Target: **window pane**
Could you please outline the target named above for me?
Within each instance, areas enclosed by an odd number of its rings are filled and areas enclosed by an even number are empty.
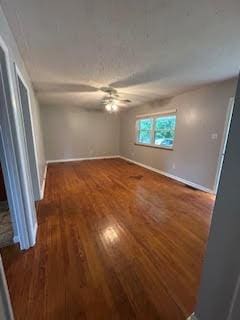
[[[154,143],[157,145],[162,146],[168,148],[174,147],[173,146],[174,138],[163,138],[161,133],[157,132],[155,134],[155,139]]]
[[[175,136],[176,116],[177,115],[169,115],[171,116],[160,117],[155,120],[155,126],[154,143],[157,145],[162,146],[167,148],[171,148],[173,145],[174,140]]]
[[[139,143],[150,144],[151,142],[151,131],[143,130],[141,131],[139,131],[138,134],[138,141]]]
[[[170,116],[160,117],[155,120],[155,130],[169,129],[174,130],[175,130],[176,120],[176,115],[172,115]]]
[[[146,119],[140,119],[138,124],[139,126],[139,130],[151,130],[152,128],[153,119],[152,118],[148,118]]]

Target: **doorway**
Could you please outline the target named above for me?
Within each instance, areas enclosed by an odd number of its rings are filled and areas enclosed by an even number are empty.
[[[33,129],[32,122],[33,124],[31,111],[29,94],[28,87],[15,63],[15,74],[17,83],[17,87],[19,100],[21,115],[21,117],[23,124],[25,135],[25,143],[27,148],[29,163],[33,192],[35,201],[41,199],[40,182],[39,175],[37,165],[37,156],[35,138]]]
[[[1,160],[0,162],[0,248],[13,244],[14,233],[13,230],[11,218],[10,211],[8,203],[6,190],[3,173],[1,164]]]
[[[31,179],[25,141],[23,124],[19,115],[19,106],[16,99],[17,93],[14,86],[14,69],[13,62],[11,63],[9,52],[7,47],[0,36],[0,153],[1,165],[4,178],[5,186],[10,214],[14,233],[14,242],[20,243],[20,249],[27,249],[35,244],[37,229],[37,221],[32,189],[31,184]]]

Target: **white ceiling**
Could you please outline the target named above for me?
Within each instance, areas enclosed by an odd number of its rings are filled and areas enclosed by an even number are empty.
[[[13,32],[35,88],[41,104],[50,104],[78,105],[86,108],[99,107],[104,94],[101,90],[93,89],[111,85],[119,91],[121,98],[133,100],[129,106],[169,96],[209,82],[230,78],[237,75],[240,63],[240,43],[239,39],[240,23],[240,0],[234,0],[126,0],[1,0],[1,4]]]

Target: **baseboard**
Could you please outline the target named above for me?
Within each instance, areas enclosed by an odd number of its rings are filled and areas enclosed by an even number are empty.
[[[194,313],[188,317],[187,320],[198,320]]]
[[[170,178],[182,183],[183,183],[197,189],[208,193],[215,194],[214,190],[210,189],[198,184],[192,182],[184,179],[180,177],[176,176],[152,167],[139,162],[133,160],[122,156],[120,156],[120,158],[145,168]]]
[[[36,222],[33,229],[33,241],[30,245],[31,247],[35,246],[37,237],[38,223]]]
[[[45,187],[47,172],[47,164],[46,162],[45,166],[43,178],[41,190],[41,199],[40,199],[41,201],[44,197]]]
[[[106,156],[90,157],[77,158],[61,159],[51,160],[47,160],[47,164],[53,163],[68,162],[80,161],[89,160],[93,160],[108,159],[117,158],[121,157],[118,155],[113,155],[111,156]]]

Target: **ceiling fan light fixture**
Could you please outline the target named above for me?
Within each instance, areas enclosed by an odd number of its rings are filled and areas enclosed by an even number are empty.
[[[111,112],[112,108],[111,104],[106,104],[105,109],[107,110],[105,111]]]
[[[107,103],[105,106],[105,110],[111,113],[113,112],[117,112],[119,109],[119,108],[115,102],[113,101],[114,102]]]
[[[119,109],[117,105],[116,104],[112,104],[112,110],[113,112],[117,112]]]

